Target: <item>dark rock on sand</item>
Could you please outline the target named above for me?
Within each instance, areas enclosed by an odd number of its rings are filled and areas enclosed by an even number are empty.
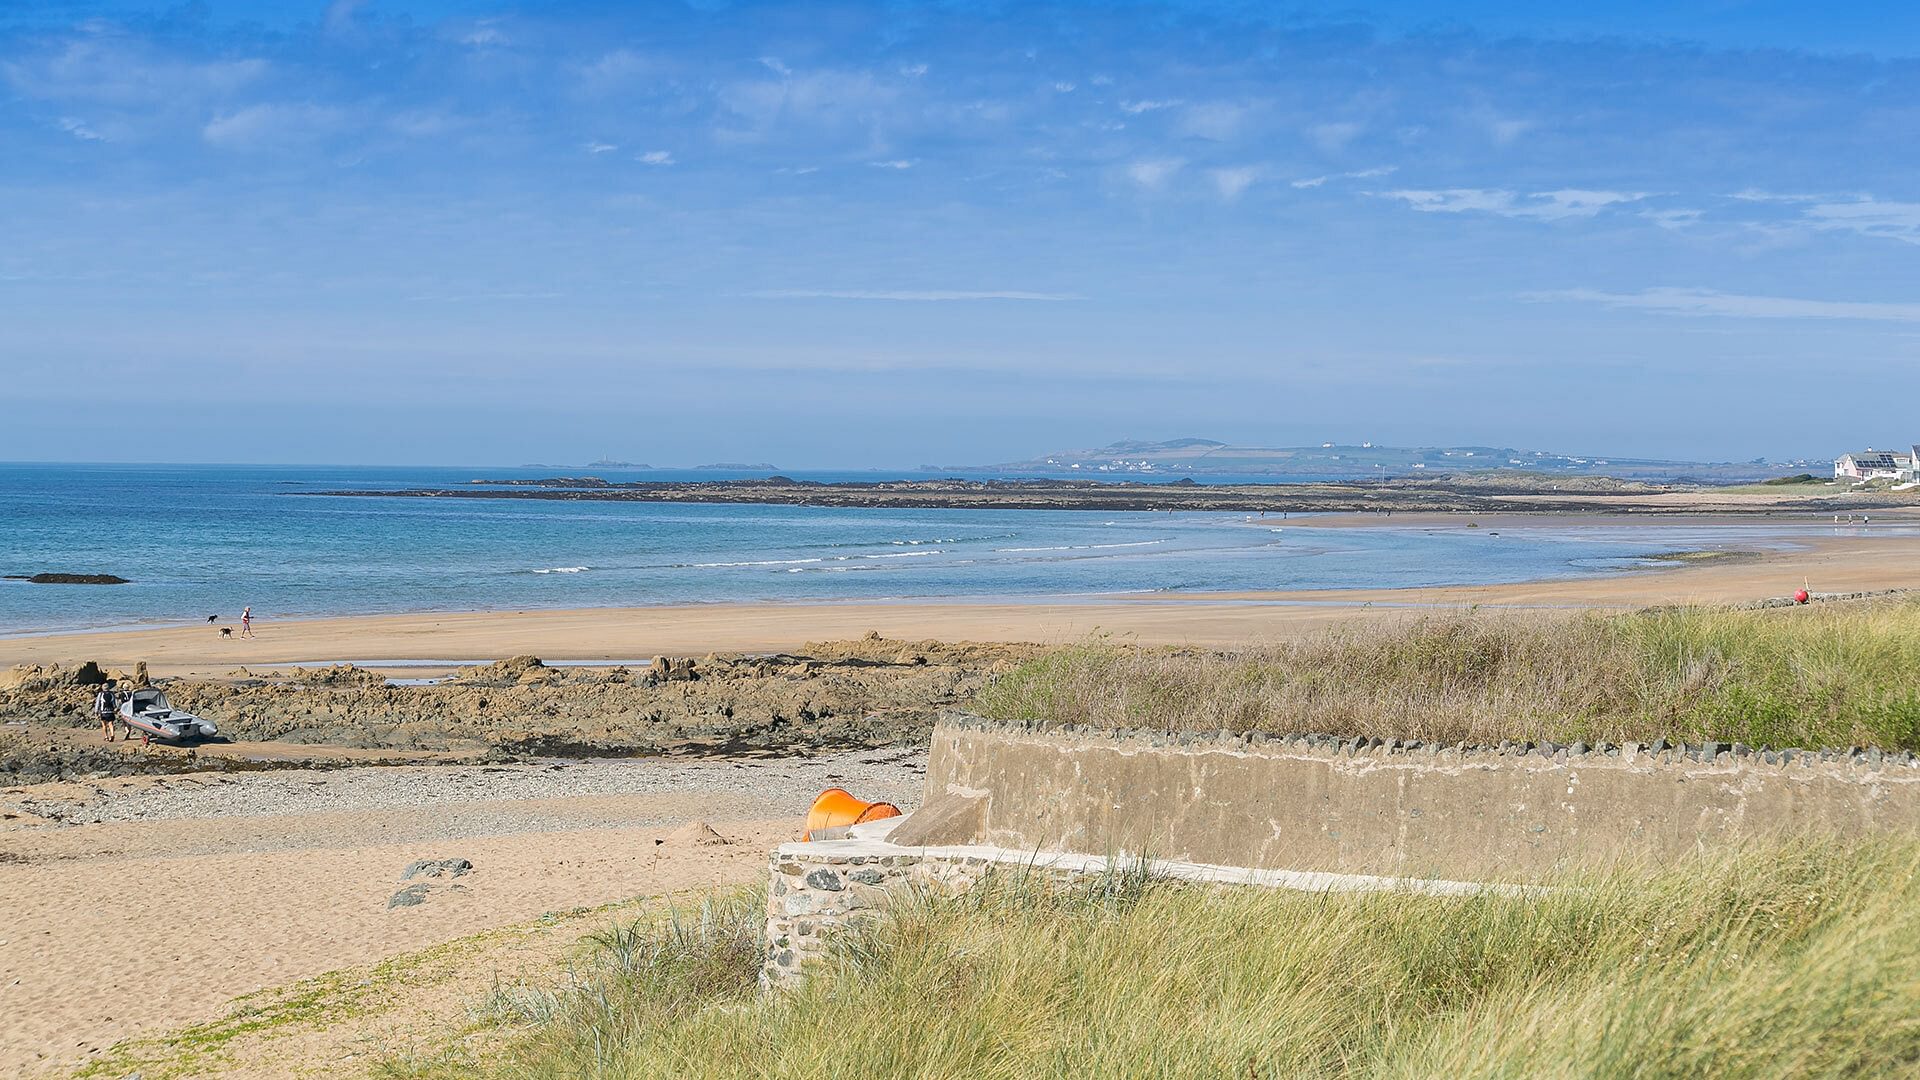
[[[431,885],[426,882],[419,882],[400,889],[391,896],[387,904],[388,909],[417,906],[426,900],[431,890]]]
[[[447,858],[430,860],[417,860],[409,864],[402,873],[402,880],[411,880],[417,877],[429,878],[458,877],[470,872],[473,867],[470,861],[463,858]]]

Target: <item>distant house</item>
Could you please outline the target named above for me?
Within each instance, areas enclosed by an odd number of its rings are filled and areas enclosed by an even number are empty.
[[[1834,477],[1857,480],[1888,479],[1910,481],[1915,478],[1916,460],[1920,458],[1920,446],[1912,446],[1907,453],[1875,450],[1871,448],[1861,452],[1845,454],[1834,462]]]

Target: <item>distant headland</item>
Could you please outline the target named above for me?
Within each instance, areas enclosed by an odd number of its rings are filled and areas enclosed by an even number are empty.
[[[1693,462],[1486,446],[1402,447],[1378,445],[1370,441],[1277,447],[1235,446],[1222,441],[1191,437],[1159,441],[1123,440],[1097,448],[1060,450],[1026,460],[987,465],[922,466],[932,472],[1081,476],[1096,474],[1256,476],[1261,478],[1330,480],[1493,472],[1535,473],[1562,476],[1598,476],[1661,482],[1731,483],[1758,480],[1812,467],[1827,468],[1824,461]]]

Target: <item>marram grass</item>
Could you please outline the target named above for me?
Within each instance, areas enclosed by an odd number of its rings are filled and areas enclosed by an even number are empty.
[[[1698,857],[1654,871],[1633,867],[1559,877],[1549,896],[1445,898],[1402,893],[1327,895],[1112,879],[1068,889],[1003,875],[963,897],[906,902],[870,930],[849,936],[804,989],[763,996],[755,985],[762,914],[758,896],[718,901],[702,916],[602,939],[554,1006],[490,1031],[509,1043],[481,1074],[520,1078],[793,1077],[1475,1077],[1913,1076],[1920,1057],[1920,840],[1810,841]],[[407,1075],[468,1075],[476,1065],[453,1061],[395,1069]]]
[[[1665,608],[1628,614],[1504,613],[1468,612],[1391,622],[1355,624],[1300,641],[1222,652],[1136,647],[1098,640],[1025,663],[984,690],[976,706],[991,718],[1065,724],[1206,731],[1259,731],[1492,743],[1504,739],[1565,742],[1738,741],[1754,746],[1822,748],[1858,745],[1920,750],[1920,598],[1783,609]]]

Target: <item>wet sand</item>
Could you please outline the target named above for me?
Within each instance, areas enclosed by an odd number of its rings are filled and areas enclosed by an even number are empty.
[[[1294,636],[1354,617],[1383,617],[1425,608],[1484,607],[1623,608],[1672,603],[1736,603],[1788,595],[1805,581],[1817,593],[1920,588],[1920,536],[1889,528],[1882,533],[1808,526],[1794,533],[1792,550],[1756,550],[1745,556],[1600,577],[1501,585],[1281,592],[1173,593],[1016,601],[944,601],[689,605],[666,607],[411,614],[259,623],[256,639],[224,639],[197,627],[0,638],[0,666],[93,659],[119,668],[147,660],[156,674],[226,675],[238,668],[354,660],[483,661],[530,653],[548,661],[643,662],[655,655],[797,651],[810,641],[855,639],[872,629],[890,638],[1065,643],[1103,632],[1146,643],[1226,645]],[[1395,514],[1393,527],[1468,528],[1462,515],[1439,515],[1429,521]],[[1537,518],[1472,518],[1484,530],[1556,526]],[[1354,522],[1335,518],[1298,522],[1304,528],[1350,527]],[[1360,523],[1378,526],[1381,519],[1368,514]]]

